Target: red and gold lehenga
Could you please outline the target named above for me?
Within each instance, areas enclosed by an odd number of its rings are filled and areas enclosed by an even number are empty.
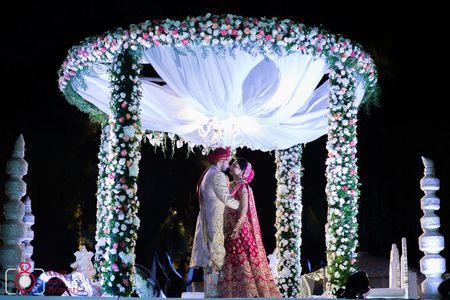
[[[237,199],[240,199],[242,192],[247,190],[248,198],[248,209],[240,230],[234,240],[232,237],[232,233],[240,216],[239,210],[225,208],[224,218],[225,240],[226,255],[224,264],[220,273],[220,277],[218,285],[220,297],[227,298],[252,298],[256,297],[269,298],[281,298],[280,294],[271,272],[263,245],[259,223],[252,190],[248,184],[252,177],[253,171],[249,180],[243,180],[233,185],[231,194]]]

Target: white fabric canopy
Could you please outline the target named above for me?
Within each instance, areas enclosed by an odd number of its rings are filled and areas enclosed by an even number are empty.
[[[327,133],[327,111],[329,87],[328,81],[316,88],[322,78],[328,71],[324,61],[296,53],[281,57],[272,57],[254,56],[237,49],[234,57],[229,55],[222,57],[210,54],[204,57],[201,49],[196,49],[188,55],[181,55],[171,46],[160,46],[145,50],[142,63],[150,63],[167,85],[160,86],[152,82],[147,78],[142,78],[143,97],[141,101],[141,124],[144,129],[174,133],[196,144],[217,144],[225,146],[240,147],[244,146],[265,151],[275,149],[284,149],[299,143],[304,143],[314,140]],[[110,86],[106,66],[96,66],[95,71],[83,76],[88,87],[73,86],[77,93],[106,113],[109,113]],[[361,82],[357,87],[357,104],[361,103],[364,93],[364,88]],[[208,134],[213,128],[223,132],[219,140]]]

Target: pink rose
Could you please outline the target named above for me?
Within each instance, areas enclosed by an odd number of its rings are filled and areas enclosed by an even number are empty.
[[[128,112],[126,115],[127,120],[128,120],[132,117],[131,116]]]
[[[172,30],[172,35],[178,35],[178,30],[176,29],[174,30]]]
[[[115,263],[114,263],[110,266],[112,266],[113,271],[118,271],[119,269],[118,265]]]
[[[129,187],[125,184],[123,185],[122,186],[123,191],[124,190],[128,190]]]
[[[352,58],[355,57],[355,51],[352,51],[351,56]]]
[[[124,122],[124,118],[122,117],[123,116],[119,117],[119,122],[122,123]]]
[[[145,32],[143,33],[143,37],[146,41],[149,37],[149,34]]]
[[[124,150],[120,150],[122,151],[120,152],[122,156],[126,156],[128,153],[126,149],[122,149]]]
[[[115,174],[113,173],[112,172],[109,176],[110,179],[114,179],[115,178]]]
[[[322,50],[320,46],[319,45],[316,49],[317,52],[321,52],[321,50]]]
[[[101,50],[102,53],[104,53],[108,50],[104,47],[102,47]]]
[[[125,178],[121,177],[123,178],[120,178],[119,182],[121,183],[125,183]]]
[[[268,34],[270,35],[266,35],[265,38],[268,42],[269,41],[272,39],[272,35]]]
[[[155,45],[159,45],[158,46],[161,44],[159,40],[157,39],[152,40],[154,41]]]
[[[122,108],[126,108],[128,103],[127,102],[123,102],[121,105]]]
[[[123,249],[124,248],[126,247],[126,243],[125,242],[121,242],[120,245]]]
[[[232,35],[235,36],[239,35],[238,34],[238,30],[234,29],[232,31]]]
[[[129,283],[128,279],[124,279],[123,282],[124,285],[127,286],[129,285]]]
[[[347,186],[343,186],[341,189],[345,191],[349,190],[348,189],[348,187]]]
[[[226,36],[227,34],[227,30],[221,30],[221,34],[222,36]]]
[[[128,135],[125,135],[123,138],[124,141],[127,142],[131,139],[130,138]]]
[[[189,43],[189,40],[185,39],[183,39],[182,42],[183,45],[185,45]]]
[[[119,245],[118,242],[114,242],[116,243],[113,243],[113,248],[116,249],[117,249]]]
[[[356,174],[356,170],[352,170],[348,173],[350,173],[350,175],[355,175]]]

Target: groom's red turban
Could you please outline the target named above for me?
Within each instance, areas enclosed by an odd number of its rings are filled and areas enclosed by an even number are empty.
[[[229,148],[223,149],[225,148],[216,148],[214,151],[209,154],[208,159],[210,163],[216,163],[222,160],[226,160],[231,157],[231,149]]]

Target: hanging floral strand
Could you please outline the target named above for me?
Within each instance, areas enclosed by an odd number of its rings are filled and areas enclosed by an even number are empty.
[[[103,262],[106,243],[105,228],[105,221],[109,212],[107,207],[108,195],[108,191],[106,183],[108,162],[110,126],[107,124],[102,126],[102,130],[100,142],[100,149],[98,155],[99,162],[98,167],[99,171],[97,183],[98,190],[96,195],[97,199],[97,206],[96,217],[97,221],[94,266],[96,270],[96,278],[100,278],[102,260]]]
[[[297,145],[288,149],[275,151],[276,173],[277,184],[276,213],[276,251],[278,260],[276,280],[281,294],[285,297],[299,297],[300,293],[301,273],[301,239],[302,189],[300,180],[302,175],[301,168],[302,145]]]
[[[141,68],[137,54],[125,44],[125,50],[119,54],[111,72],[111,82],[112,86],[110,123],[111,127],[111,149],[109,157],[107,184],[108,190],[108,207],[109,213],[105,221],[106,249],[101,270],[101,282],[104,292],[109,295],[124,296],[130,296],[133,284],[135,256],[134,252],[140,220],[137,216],[139,205],[137,197],[137,178],[139,170],[140,148],[143,133],[140,126],[139,105],[141,94],[139,76]]]

